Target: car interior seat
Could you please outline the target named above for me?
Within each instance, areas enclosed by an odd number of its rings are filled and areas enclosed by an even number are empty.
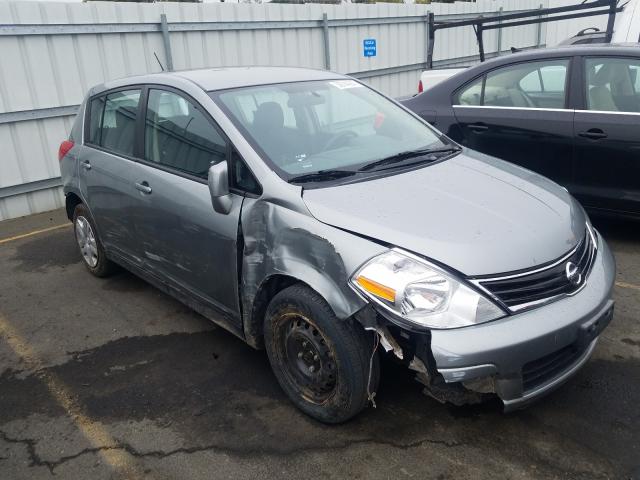
[[[618,107],[615,103],[612,93],[608,85],[610,84],[612,76],[612,64],[604,64],[597,72],[593,68],[589,75],[589,110],[610,111],[618,111]]]

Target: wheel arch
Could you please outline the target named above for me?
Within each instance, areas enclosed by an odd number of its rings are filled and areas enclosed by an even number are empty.
[[[248,309],[243,313],[244,323],[243,327],[246,341],[255,348],[263,349],[263,322],[267,307],[274,296],[281,291],[295,284],[302,284],[317,293],[328,305],[336,316],[341,319],[348,318],[360,309],[361,305],[355,305],[352,299],[348,299],[331,279],[322,275],[314,269],[302,267],[301,271],[297,271],[295,276],[290,274],[280,273],[275,273],[265,278],[258,288]]]
[[[73,221],[73,216],[76,206],[80,204],[84,204],[80,196],[73,192],[70,192],[65,195],[65,205],[67,217],[70,221]]]

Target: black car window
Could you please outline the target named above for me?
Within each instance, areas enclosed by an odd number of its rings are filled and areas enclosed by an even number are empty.
[[[112,93],[107,95],[102,117],[100,145],[109,150],[126,155],[133,155],[134,151],[135,127],[140,97],[140,90],[127,90]]]
[[[463,88],[455,97],[454,104],[459,105],[474,105],[500,107],[533,108],[556,108],[561,109],[565,107],[566,91],[566,83],[569,60],[549,60],[523,63],[499,68],[490,72]]]
[[[640,60],[625,58],[588,58],[585,65],[586,69],[586,78],[587,108],[590,110],[640,113]]]
[[[206,179],[210,166],[224,160],[226,156],[226,143],[221,134],[194,103],[175,93],[168,91],[156,89],[151,89],[149,93],[145,129],[145,159],[173,169]]]

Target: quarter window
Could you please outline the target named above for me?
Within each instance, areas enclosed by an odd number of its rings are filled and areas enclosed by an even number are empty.
[[[105,97],[101,96],[93,99],[90,104],[89,133],[89,142],[96,145],[100,145],[100,139],[101,127],[105,101]]]
[[[149,94],[146,118],[145,135],[145,159],[173,169],[203,178],[207,178],[208,170],[211,165],[225,160],[227,145],[221,134],[194,104],[180,95],[168,91],[152,89]]]
[[[621,58],[588,58],[586,62],[586,76],[587,108],[590,110],[640,113],[640,60]]]
[[[552,60],[523,63],[500,68],[490,72],[461,90],[455,99],[454,104],[462,105],[491,106],[525,108],[564,108],[566,96],[566,82],[569,60]]]

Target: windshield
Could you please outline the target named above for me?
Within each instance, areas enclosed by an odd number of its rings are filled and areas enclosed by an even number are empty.
[[[407,152],[442,148],[446,146],[432,129],[381,95],[353,80],[339,79],[331,81],[317,81],[247,87],[210,93],[212,97],[277,173],[287,180],[329,171],[352,171],[389,157],[404,158]]]

